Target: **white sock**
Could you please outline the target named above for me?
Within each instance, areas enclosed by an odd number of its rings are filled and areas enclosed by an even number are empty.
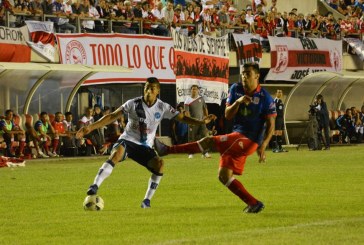
[[[112,172],[115,165],[111,160],[107,160],[102,166],[99,170],[99,171],[94,180],[94,184],[95,184],[99,187],[106,178],[109,177]]]
[[[148,188],[145,196],[144,199],[148,199],[151,200],[158,186],[160,181],[163,176],[152,174],[149,180],[148,184]]]

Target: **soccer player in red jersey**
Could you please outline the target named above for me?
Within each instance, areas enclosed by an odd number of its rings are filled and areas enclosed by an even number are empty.
[[[160,156],[172,153],[191,153],[204,152],[211,149],[216,150],[220,153],[219,174],[219,180],[223,184],[249,206],[243,210],[248,213],[258,213],[264,208],[264,204],[251,195],[244,187],[240,181],[235,179],[234,175],[242,175],[247,157],[257,151],[259,158],[259,162],[265,162],[266,157],[265,150],[273,134],[276,114],[276,109],[274,101],[270,94],[263,88],[259,84],[259,65],[254,63],[246,63],[242,75],[242,82],[234,84],[230,89],[225,110],[225,115],[227,119],[234,119],[233,132],[226,135],[210,136],[206,137],[199,141],[185,144],[168,147],[159,142],[155,142],[155,147]]]

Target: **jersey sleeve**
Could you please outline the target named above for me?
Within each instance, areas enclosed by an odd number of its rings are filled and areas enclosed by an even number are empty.
[[[170,105],[167,103],[163,102],[163,109],[164,111],[163,118],[170,119],[176,117],[179,113],[179,111],[178,111]]]
[[[237,98],[236,97],[236,86],[238,85],[234,84],[231,87],[227,97],[226,102],[227,105],[231,105],[235,102]]]
[[[273,98],[267,93],[266,94],[266,99],[264,103],[264,116],[267,118],[272,116],[276,116],[277,114],[276,105]]]
[[[130,113],[130,112],[133,107],[134,103],[134,99],[132,99],[127,101],[118,108],[124,113]]]

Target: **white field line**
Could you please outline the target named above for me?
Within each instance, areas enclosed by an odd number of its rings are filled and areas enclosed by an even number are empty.
[[[180,239],[172,240],[154,244],[155,245],[162,245],[179,244],[184,243],[191,242],[195,243],[199,241],[203,241],[207,239],[212,239],[217,238],[215,239],[226,237],[230,237],[238,235],[249,234],[259,234],[266,233],[264,234],[280,231],[284,231],[284,232],[297,229],[309,227],[330,226],[334,226],[340,224],[356,222],[364,222],[364,217],[355,217],[357,218],[340,219],[330,220],[326,220],[314,222],[296,224],[292,225],[275,227],[271,228],[270,227],[262,228],[251,229],[239,231],[229,232],[225,232],[221,234],[214,235],[196,238],[186,239]]]

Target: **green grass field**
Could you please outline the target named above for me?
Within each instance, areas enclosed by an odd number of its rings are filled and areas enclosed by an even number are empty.
[[[164,177],[152,201],[152,208],[144,210],[139,207],[144,196],[150,174],[147,170],[130,160],[116,167],[113,173],[98,190],[105,202],[105,209],[99,212],[88,212],[83,210],[82,204],[87,189],[105,158],[96,158],[28,161],[25,168],[0,168],[1,201],[0,206],[0,244],[291,244],[364,244],[364,146],[352,146],[350,147],[334,147],[329,151],[311,152],[306,149],[292,149],[287,153],[268,153],[266,164],[258,164],[258,159],[256,155],[249,158],[243,176],[238,177],[250,192],[265,203],[266,208],[260,214],[246,214],[242,212],[245,205],[217,181],[218,155],[214,152],[211,159],[202,159],[196,154],[194,159],[187,159],[187,155],[176,155],[164,157],[166,164]]]

